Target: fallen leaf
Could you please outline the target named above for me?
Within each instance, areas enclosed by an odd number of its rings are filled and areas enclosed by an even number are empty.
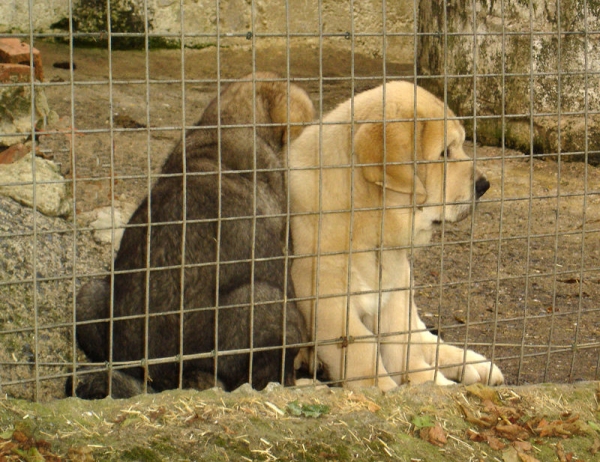
[[[530,438],[530,433],[523,427],[519,425],[515,424],[509,425],[496,425],[495,429],[498,435],[503,437],[512,441],[519,440],[524,440]]]
[[[528,441],[514,441],[512,444],[518,451],[525,452],[531,451],[533,447]]]
[[[16,430],[13,432],[12,439],[16,442],[21,443],[25,443],[29,441],[29,438],[22,432],[18,430]]]
[[[476,383],[465,387],[468,393],[478,397],[483,401],[488,400],[493,402],[499,404],[498,394],[496,390],[492,388],[479,383]]]
[[[471,429],[467,429],[467,436],[471,441],[480,442],[485,440],[484,436],[482,434]]]
[[[502,458],[503,462],[519,462],[519,458],[517,450],[513,447],[509,445],[502,453]]]
[[[560,462],[568,462],[568,460],[565,454],[563,446],[561,442],[558,442],[556,445],[556,452]]]
[[[548,422],[542,419],[536,428],[536,432],[542,437],[568,437],[574,435],[574,434],[585,433],[583,426],[584,424],[578,420],[578,416],[575,416],[566,421],[556,420],[557,421]]]
[[[505,444],[497,438],[492,436],[488,436],[486,440],[491,449],[496,450],[501,450],[505,448],[507,444]]]
[[[445,433],[440,423],[437,421],[433,427],[428,427],[420,429],[420,435],[421,439],[439,447],[443,447],[447,442],[447,438]]]
[[[525,453],[517,451],[518,456],[521,461],[524,462],[540,462],[539,459]]]
[[[522,411],[516,408],[512,407],[499,406],[495,404],[490,400],[485,400],[482,404],[485,412],[494,416],[495,419],[513,423],[517,422],[523,415]]]
[[[487,421],[480,418],[476,417],[470,409],[466,406],[461,403],[458,403],[465,416],[466,421],[484,428],[489,428],[492,426],[492,422]]]
[[[423,428],[433,427],[435,425],[434,424],[430,416],[426,415],[422,416],[415,416],[411,421],[412,424],[419,430]]]

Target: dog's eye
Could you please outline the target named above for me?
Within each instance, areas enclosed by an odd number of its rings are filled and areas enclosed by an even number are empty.
[[[446,157],[447,157],[447,149],[443,149],[445,150],[442,150],[440,154],[440,158],[442,159]]]

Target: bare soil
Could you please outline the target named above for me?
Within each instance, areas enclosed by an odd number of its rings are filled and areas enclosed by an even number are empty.
[[[600,169],[581,163],[572,163],[553,157],[528,157],[519,152],[467,143],[467,148],[493,184],[471,218],[457,224],[445,224],[438,231],[430,247],[415,252],[414,263],[417,304],[427,325],[438,330],[446,341],[468,346],[496,360],[511,385],[547,382],[568,382],[599,379],[600,355]],[[34,44],[42,53],[49,105],[62,119],[55,124],[67,133],[42,135],[39,142],[73,182],[77,219],[85,221],[86,212],[111,204],[112,199],[135,206],[148,193],[152,178],[186,127],[193,124],[217,91],[217,82],[246,75],[254,69],[274,71],[287,76],[308,90],[321,114],[358,92],[381,84],[383,74],[391,78],[413,74],[412,64],[385,62],[380,59],[351,54],[343,39],[322,48],[293,46],[289,50],[271,45],[253,50],[233,47],[177,50],[113,51],[94,49],[73,49],[74,72],[53,67],[53,63],[70,61],[69,47],[44,41]],[[85,273],[90,274],[110,266],[110,252],[106,252]]]

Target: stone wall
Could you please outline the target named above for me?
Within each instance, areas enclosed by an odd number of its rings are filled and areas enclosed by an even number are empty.
[[[531,9],[528,0],[506,0],[498,2],[483,0],[422,0],[418,19],[421,35],[418,52],[418,69],[420,75],[439,78],[423,79],[421,83],[443,97],[446,84],[448,103],[461,116],[481,116],[474,124],[472,119],[467,123],[471,131],[475,128],[477,140],[487,144],[502,144],[530,153],[571,154],[563,159],[582,158],[587,146],[591,163],[600,163],[600,119],[597,112],[600,105],[600,42],[598,32],[600,28],[600,0],[533,0]]]

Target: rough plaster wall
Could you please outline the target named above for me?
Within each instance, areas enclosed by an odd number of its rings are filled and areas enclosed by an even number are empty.
[[[331,0],[322,2],[320,19],[318,0],[293,0],[278,2],[267,0],[229,0],[225,1],[207,0],[183,0],[183,21],[178,0],[147,0],[148,20],[152,34],[186,34],[186,45],[212,45],[216,43],[218,4],[219,32],[223,34],[245,34],[250,31],[259,34],[286,34],[287,30],[291,33],[319,34],[320,20],[323,34],[344,34],[352,31],[353,21],[355,34],[373,34],[374,36],[354,36],[354,45],[357,52],[381,57],[384,47],[382,38],[384,18],[382,8],[385,3],[385,30],[388,35],[385,44],[385,53],[396,61],[412,60],[413,56],[414,8],[413,3],[377,0],[355,1],[351,12],[351,3],[346,0]],[[74,18],[81,32],[99,32],[105,28],[106,21],[105,0],[73,0]],[[29,32],[29,9],[27,0],[10,0],[0,2],[0,31]],[[68,17],[69,0],[34,0],[34,27],[36,32],[48,32],[51,25]],[[124,32],[118,25],[126,15],[135,15],[134,24],[143,23],[143,10],[140,6],[140,0],[113,0],[111,4],[114,25],[117,24],[116,30]],[[224,37],[220,42],[225,45],[249,45],[244,37],[232,38]],[[318,43],[318,37],[302,39],[306,42]],[[388,36],[400,33],[409,34],[409,37]],[[283,37],[260,40],[285,41]],[[344,38],[334,37],[324,40],[340,41]],[[128,32],[143,32],[143,30],[133,30],[127,26]],[[286,2],[290,11],[286,12]]]
[[[458,76],[447,78],[448,100],[452,108],[461,115],[493,115],[499,118],[477,121],[478,141],[495,144],[505,139],[506,145],[525,151],[546,152],[600,150],[599,116],[581,117],[567,113],[600,108],[600,42],[600,0],[533,0],[531,11],[528,0],[419,0],[418,31],[432,34],[421,37],[418,46],[418,70],[420,75]],[[411,62],[413,58],[413,39],[415,8],[413,2],[370,0],[351,3],[345,0],[321,1],[321,15],[318,0],[290,0],[286,3],[266,0],[183,0],[183,19],[179,0],[147,0],[149,30],[155,34],[173,34],[172,41],[184,34],[186,45],[200,46],[217,44],[216,32],[232,36],[219,39],[222,46],[276,43],[286,44],[286,32],[309,34],[313,37],[290,38],[297,43],[317,45],[319,31],[324,33],[323,42],[348,49],[353,45],[356,52],[374,56],[385,54],[390,61]],[[143,32],[145,21],[141,0],[113,0],[113,25],[119,31]],[[36,32],[47,32],[50,25],[68,17],[68,0],[33,0],[33,24]],[[22,0],[0,1],[0,31],[29,32],[29,2]],[[105,12],[101,6],[107,0],[73,0],[75,18],[86,31],[102,31]],[[444,78],[421,82],[443,96]],[[250,30],[256,34],[274,34],[280,37],[255,37],[251,43],[245,37]],[[354,35],[348,41],[343,35],[354,30]],[[536,114],[555,114],[560,111],[562,116],[536,116]],[[486,36],[491,31],[505,35]],[[547,74],[530,77],[531,72]],[[130,21],[127,14],[138,16]],[[93,13],[98,15],[98,21],[93,21]],[[474,40],[474,30],[481,34]]]
[[[575,152],[585,150],[587,137],[589,150],[600,150],[600,137],[594,127],[599,126],[598,116],[589,116],[587,134],[584,115],[569,115],[568,112],[582,112],[600,107],[600,78],[592,73],[600,71],[600,40],[597,32],[600,28],[600,0],[587,0],[588,14],[584,15],[585,0],[535,0],[530,12],[529,1],[509,0],[490,2],[486,0],[459,0],[448,3],[445,10],[442,0],[421,0],[418,31],[432,34],[420,39],[418,54],[419,74],[427,76],[457,76],[422,81],[438,95],[444,95],[444,79],[447,83],[447,96],[449,104],[461,115],[506,115],[504,128],[500,118],[477,121],[477,136],[480,141],[493,144],[500,143],[504,134],[506,145],[529,152],[531,148],[531,129],[533,129],[533,148],[535,152],[554,153],[559,150]],[[455,35],[443,36],[436,33],[445,30]],[[600,161],[600,156],[593,154],[593,163]],[[474,30],[480,34],[474,42]],[[494,32],[505,35],[483,35]]]
[[[323,34],[345,34],[352,31],[354,19],[354,33],[359,34],[372,34],[376,36],[355,36],[356,51],[374,56],[381,56],[383,52],[383,23],[382,0],[370,0],[355,3],[353,12],[348,1],[342,0],[323,2],[320,16],[318,0],[290,0],[286,2],[275,2],[268,0],[255,0],[253,4],[248,0],[231,0],[219,3],[220,34],[243,35],[237,38],[222,38],[220,43],[248,45],[243,36],[252,30],[256,34],[273,34],[281,37],[258,38],[262,41],[286,41],[285,33],[313,35],[313,37],[292,38],[317,45],[321,26]],[[217,33],[217,19],[216,2],[212,0],[186,0],[184,7],[184,34],[208,34],[213,35]],[[153,33],[180,33],[179,3],[174,0],[153,0]],[[386,2],[386,34],[406,33],[413,34],[413,7],[411,2]],[[386,54],[396,61],[411,60],[413,55],[412,37],[387,37]],[[214,44],[217,39],[213,37],[188,37],[189,44]],[[324,41],[338,41],[345,40],[339,37],[324,37]],[[342,46],[350,46],[346,43]]]
[[[30,30],[29,0],[2,0],[0,3],[0,31],[5,32],[14,32],[28,33]],[[67,15],[68,10],[69,0],[32,0],[33,10],[32,14],[33,28],[35,32],[48,31],[51,25]]]
[[[152,16],[151,20],[153,33],[162,34],[181,34],[200,35],[189,40],[189,44],[202,43],[215,43],[215,39],[206,35],[215,33],[217,17],[216,10],[216,1],[204,0],[184,0],[183,4],[183,22],[181,12],[179,0],[148,0],[149,7],[152,11]],[[245,0],[232,0],[229,2],[223,2],[232,5]],[[181,27],[183,23],[183,32]]]

